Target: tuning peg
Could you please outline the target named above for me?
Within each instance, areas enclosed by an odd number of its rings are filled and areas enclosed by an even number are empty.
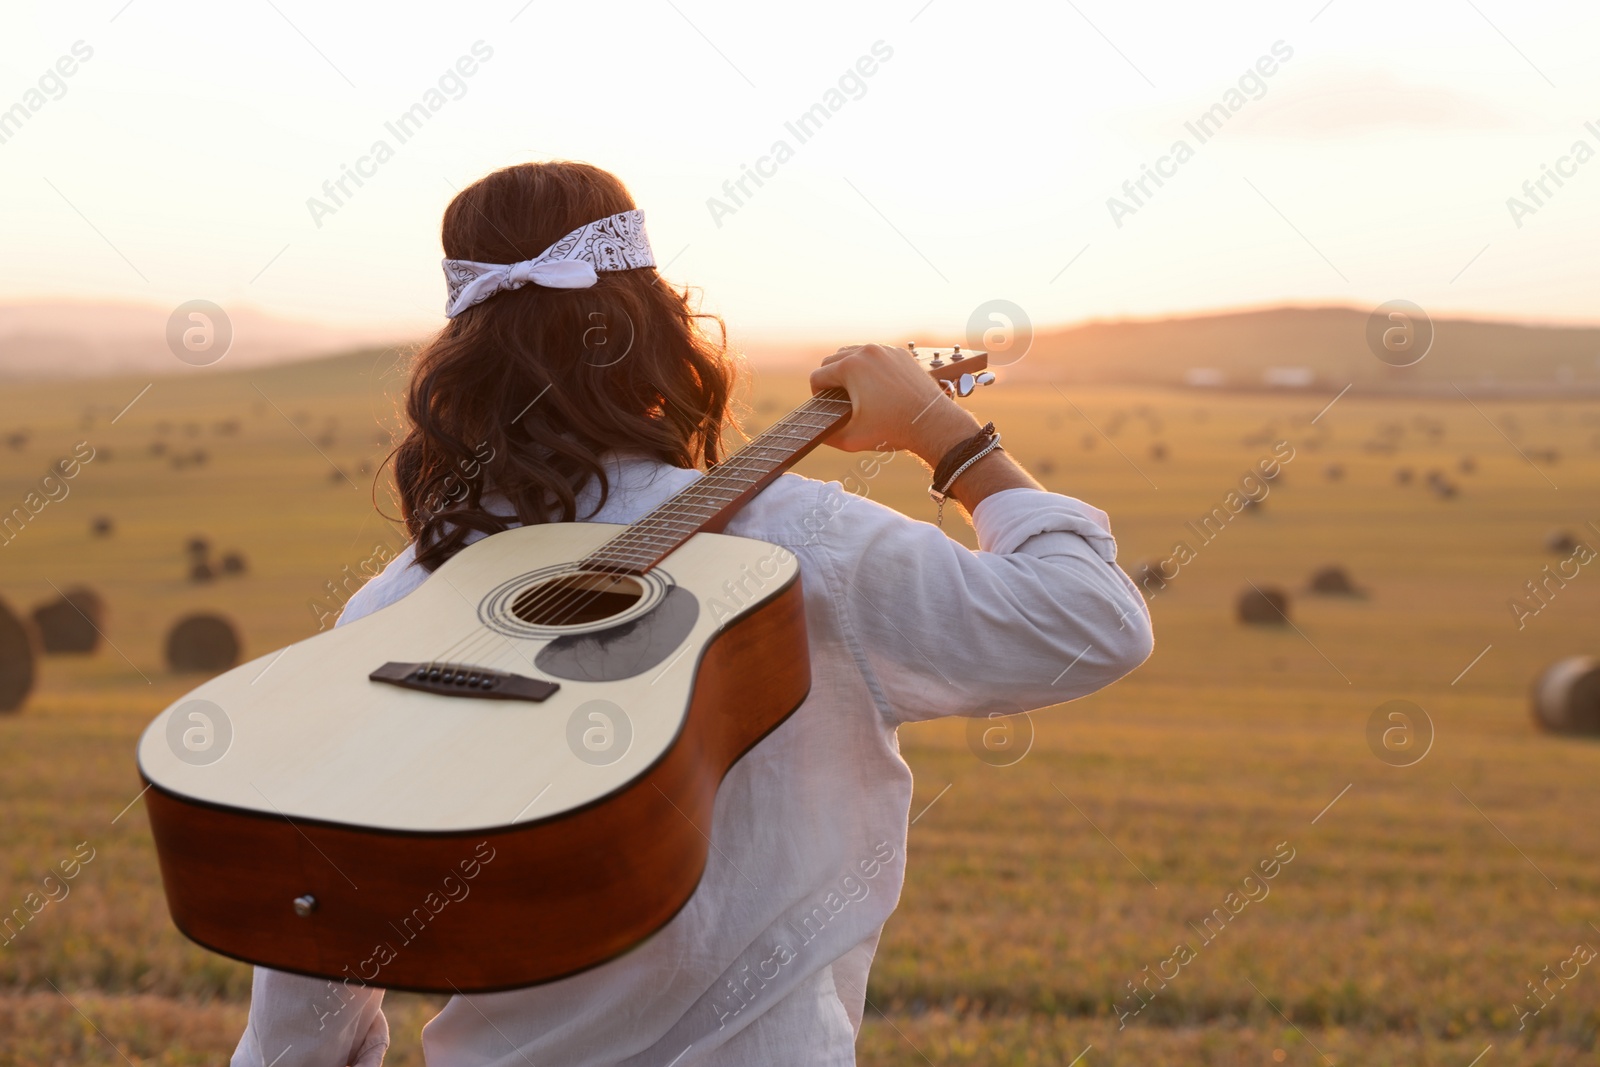
[[[973,375],[964,373],[960,375],[955,384],[955,394],[960,397],[964,398],[971,395],[975,387],[975,380]]]
[[[916,342],[907,342],[906,346],[907,350],[913,354],[916,354]]]
[[[982,371],[974,376],[975,382],[981,386],[987,386],[994,383],[996,377],[992,372],[986,371]]]
[[[951,380],[945,379],[938,379],[938,384],[947,394],[953,398],[957,396],[957,384]]]

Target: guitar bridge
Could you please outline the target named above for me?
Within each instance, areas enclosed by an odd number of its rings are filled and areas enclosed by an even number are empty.
[[[541,703],[559,689],[559,684],[543,680],[471,665],[446,663],[408,663],[391,661],[370,673],[369,680],[440,695],[493,700],[519,700]]]

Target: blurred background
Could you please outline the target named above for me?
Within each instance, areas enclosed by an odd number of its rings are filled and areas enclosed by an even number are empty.
[[[454,191],[494,168],[529,160],[582,159],[618,173],[644,208],[661,271],[725,319],[745,372],[738,411],[753,433],[805,398],[804,370],[840,344],[871,340],[988,348],[1001,380],[969,401],[1048,487],[1105,508],[1157,622],[1156,656],[1127,682],[1067,708],[906,728],[900,742],[918,780],[907,887],[875,961],[859,1052],[868,1064],[1575,1064],[1596,1062],[1597,829],[1600,711],[1600,323],[1594,309],[1600,138],[1593,7],[1478,0],[1228,5],[815,4],[787,12],[699,0],[578,7],[517,0],[462,7],[114,1],[8,12],[0,60],[0,747],[0,1064],[220,1063],[243,1029],[250,970],[186,942],[168,920],[131,752],[144,723],[209,674],[317,633],[404,542],[383,461],[405,426],[396,403],[412,353],[444,320],[437,225]],[[922,469],[905,456],[854,489],[930,519]],[[421,1063],[419,1031],[438,999],[395,995],[391,1064]],[[844,479],[853,461],[824,448],[801,470]],[[1241,900],[1241,879],[1277,858],[1267,896]]]

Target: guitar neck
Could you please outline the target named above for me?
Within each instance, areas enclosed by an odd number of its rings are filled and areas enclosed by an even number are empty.
[[[750,441],[747,445],[609,541],[581,563],[587,569],[643,574],[697,533],[720,531],[744,504],[813,449],[850,416],[851,404],[846,391],[835,388],[816,394]]]

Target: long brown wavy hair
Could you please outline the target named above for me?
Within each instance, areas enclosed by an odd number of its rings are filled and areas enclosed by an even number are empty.
[[[601,458],[609,452],[638,452],[685,469],[719,461],[734,375],[722,321],[692,308],[689,291],[672,289],[654,268],[601,272],[591,289],[554,289],[532,284],[494,296],[454,317],[415,357],[405,400],[411,428],[393,454],[403,519],[416,545],[416,560],[430,572],[459,551],[470,531],[499,532],[511,525],[484,508],[484,494],[496,492],[508,500],[520,524],[578,520],[577,493],[596,480],[602,504],[611,490]],[[447,258],[506,264],[531,259],[573,229],[637,206],[622,182],[604,170],[572,161],[520,164],[491,173],[460,192],[445,211],[441,240]],[[714,322],[715,340],[702,326]]]

